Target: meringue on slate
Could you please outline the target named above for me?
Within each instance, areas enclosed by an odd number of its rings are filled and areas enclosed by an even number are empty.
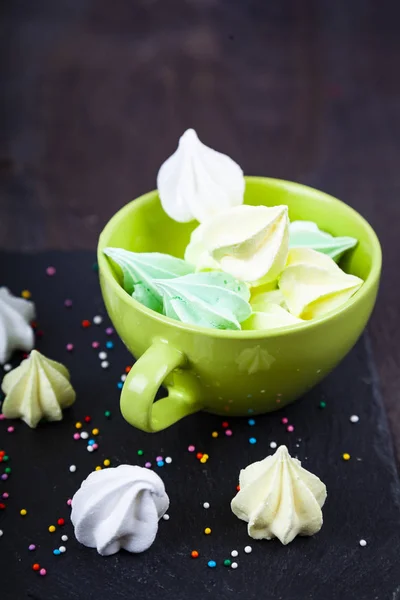
[[[157,178],[157,186],[162,206],[165,212],[174,220],[180,222],[188,222],[195,219],[201,223],[219,213],[231,207],[241,205],[243,201],[245,182],[242,169],[229,157],[208,147],[200,141],[194,129],[187,129],[180,138],[178,147],[174,154],[165,161],[159,170]]]
[[[226,211],[218,215],[198,227],[192,234],[191,240],[185,252],[185,260],[194,264],[198,269],[211,268],[216,268],[228,273],[240,280],[256,286],[274,281],[282,271],[285,265],[288,253],[289,231],[288,207],[283,205],[273,207],[242,205]]]
[[[35,318],[35,310],[34,303],[12,295],[7,288],[1,286],[0,291],[0,364],[4,363],[10,358],[13,351],[18,349],[28,351],[32,350],[34,343],[34,333],[29,323]]]
[[[75,400],[75,392],[70,383],[69,371],[61,364],[47,358],[34,349],[28,358],[22,361],[20,365],[5,375],[2,384],[2,389],[6,396],[2,407],[2,411],[6,418],[21,418],[30,428],[35,428],[42,418],[52,421],[58,421],[62,419],[62,410],[72,405]]]
[[[316,533],[321,529],[323,521],[321,509],[326,499],[326,487],[318,477],[301,467],[300,461],[290,456],[286,446],[280,446],[273,455],[250,465],[240,472],[239,482],[240,490],[231,502],[231,509],[236,516],[248,523],[248,535],[255,539],[265,539],[269,540],[276,537],[285,545],[291,542],[297,535],[310,536]]]
[[[74,526],[76,539],[82,544],[91,548],[96,548],[99,554],[106,556],[113,554],[122,549],[135,553],[143,552],[151,546],[157,534],[159,520],[165,513],[169,506],[169,499],[165,491],[164,483],[158,475],[151,470],[137,466],[121,465],[115,468],[109,468],[92,472],[83,483],[72,499],[71,520]]]

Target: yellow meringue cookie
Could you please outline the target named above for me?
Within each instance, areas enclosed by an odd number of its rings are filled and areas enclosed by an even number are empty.
[[[231,502],[231,509],[236,516],[248,523],[248,535],[255,539],[265,539],[269,540],[276,537],[285,545],[289,543],[298,535],[311,536],[321,529],[323,521],[321,509],[326,499],[326,487],[320,479],[302,467],[300,461],[290,456],[286,446],[280,446],[273,455],[250,465],[240,472],[239,482],[240,490]]]
[[[306,248],[294,248],[289,251],[287,263],[279,280],[279,286],[289,310],[294,316],[304,319],[310,319],[321,316],[337,308],[343,304],[361,287],[363,280],[356,276],[347,274],[328,256],[314,250]]]
[[[289,232],[288,210],[286,206],[279,206],[273,207],[241,205],[221,213],[204,223],[193,232],[191,241],[185,253],[185,259],[200,268],[218,268],[251,285],[255,286],[274,281],[284,268],[288,254]]]
[[[272,329],[302,323],[302,320],[295,317],[289,312],[277,304],[271,304],[273,303],[264,305],[264,306],[262,311],[254,311],[249,318],[242,322],[241,325],[242,330],[255,330]]]
[[[58,421],[62,419],[62,409],[67,408],[75,402],[75,392],[70,383],[68,370],[61,364],[47,358],[34,349],[28,358],[22,361],[20,365],[5,375],[2,384],[2,389],[6,396],[3,404],[2,411],[6,418],[21,418],[30,428],[35,428],[42,418],[52,421]]]

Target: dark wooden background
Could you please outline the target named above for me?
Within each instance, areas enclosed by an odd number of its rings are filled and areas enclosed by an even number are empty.
[[[383,242],[384,272],[378,306],[368,328],[391,425],[400,457],[400,295],[399,272],[400,231],[400,6],[397,0],[40,0],[15,0],[2,3],[0,40],[2,112],[0,159],[0,249],[23,250],[94,248],[102,225],[125,202],[153,188],[159,164],[174,150],[179,136],[189,126],[196,128],[204,142],[235,157],[247,174],[268,175],[297,181],[325,190],[352,205],[371,222]]]

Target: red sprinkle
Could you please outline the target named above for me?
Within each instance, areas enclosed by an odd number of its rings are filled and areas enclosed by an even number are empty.
[[[196,458],[200,460],[203,456],[203,453],[200,453],[200,452],[196,454]]]
[[[87,328],[90,327],[91,323],[89,320],[85,319],[86,320],[82,320],[81,324],[83,328]]]
[[[39,571],[40,567],[39,563],[34,563],[32,567],[34,571]]]
[[[4,510],[6,508],[6,504],[2,503],[0,503],[0,510]]]
[[[85,422],[88,423],[91,421],[91,417],[89,416],[85,416],[84,419]]]
[[[57,520],[57,524],[60,526],[63,526],[65,524],[65,520],[62,518],[61,518]]]
[[[225,421],[223,423],[222,421],[222,426],[223,428],[227,428],[229,427],[229,423]]]

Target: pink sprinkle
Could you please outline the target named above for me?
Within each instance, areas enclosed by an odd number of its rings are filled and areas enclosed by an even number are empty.
[[[93,341],[92,344],[92,348],[97,349],[100,345],[101,344],[97,341]]]
[[[6,419],[5,415],[2,413],[0,413],[0,421],[2,421]]]
[[[232,430],[228,429],[225,430],[225,435],[229,437],[232,436]]]
[[[14,428],[15,427],[11,426],[7,428],[7,432],[12,433],[14,432]]]
[[[41,576],[45,576],[47,573],[46,569],[45,568],[41,568],[39,572],[39,573]]]
[[[74,433],[73,438],[75,440],[79,440],[80,438],[80,434],[78,433]]]
[[[48,276],[52,276],[56,274],[56,268],[54,266],[50,266],[46,268],[46,273]]]
[[[99,449],[98,448],[98,444],[96,443],[92,445],[92,448],[95,450]]]
[[[64,302],[64,306],[67,308],[70,308],[72,305],[73,304],[72,300],[68,299],[67,298]]]
[[[9,494],[6,492],[5,491],[2,495],[3,498],[5,499],[9,498]]]
[[[146,462],[144,466],[147,468],[151,468],[151,462]]]
[[[294,426],[292,425],[288,425],[287,430],[289,432],[293,432],[294,430]]]
[[[112,335],[114,333],[114,329],[112,327],[108,327],[107,329],[106,327],[105,333],[108,335]]]
[[[195,446],[193,445],[189,445],[188,447],[188,451],[190,452],[194,452],[195,450]]]
[[[1,479],[5,481],[6,480],[8,479],[8,474],[4,473],[1,475]]]
[[[74,345],[72,343],[68,343],[66,346],[66,350],[68,351],[72,351],[74,349]]]
[[[68,499],[67,501],[67,505],[70,506],[71,506],[72,502],[72,499]]]
[[[156,458],[156,462],[163,461],[163,457],[161,456],[157,456]]]
[[[283,424],[287,424],[288,422],[288,418],[284,417],[281,419],[281,421]]]
[[[30,544],[28,548],[29,551],[32,551],[36,549],[36,546],[34,544]]]

